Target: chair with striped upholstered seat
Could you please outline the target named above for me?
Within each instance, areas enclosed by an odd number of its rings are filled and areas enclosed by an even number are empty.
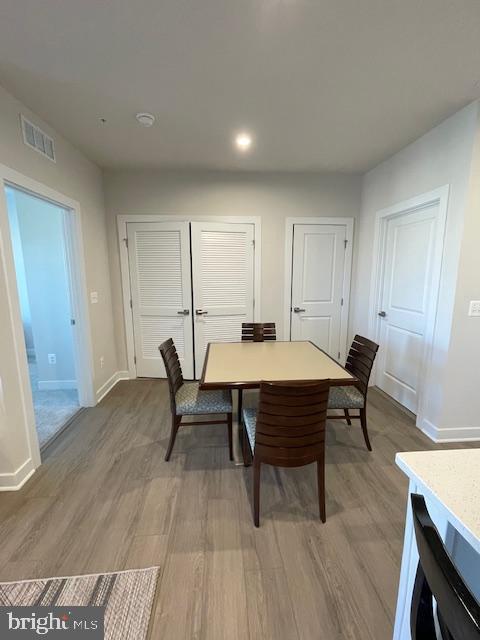
[[[255,342],[276,341],[276,326],[275,322],[260,323],[244,322],[241,329],[241,342]],[[238,391],[238,421],[241,425],[242,415],[243,393],[241,388]]]
[[[370,375],[379,346],[370,340],[359,335],[355,335],[346,361],[345,368],[358,379],[358,386],[331,386],[329,395],[328,409],[344,410],[344,416],[338,415],[329,415],[327,419],[345,419],[350,426],[352,419],[360,419],[363,434],[368,450],[372,450],[367,428],[366,403]],[[359,410],[359,415],[351,415],[349,410]]]
[[[324,522],[326,518],[325,507],[325,429],[329,384],[328,380],[311,383],[277,383],[261,382],[258,411],[247,407],[242,412],[247,444],[253,459],[254,491],[254,525],[259,527],[260,477],[262,464],[284,467],[298,467],[316,462],[320,519]]]
[[[201,390],[197,382],[186,383],[183,378],[182,370],[174,343],[172,339],[168,339],[160,345],[159,349],[165,366],[169,387],[172,418],[171,434],[165,457],[166,462],[170,459],[171,454],[179,427],[184,426],[215,424],[227,424],[230,461],[233,460],[232,422],[232,400],[230,391],[224,390]],[[182,416],[193,415],[211,415],[214,414],[226,414],[226,418],[218,420],[211,420],[182,422]]]

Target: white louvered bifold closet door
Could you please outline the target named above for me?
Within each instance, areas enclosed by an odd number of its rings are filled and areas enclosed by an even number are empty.
[[[173,337],[185,378],[192,379],[194,374],[193,359],[193,335],[191,315],[191,280],[189,226],[187,222],[142,223],[127,224],[128,249],[132,299],[132,308],[137,374],[140,377],[165,377],[166,374],[158,347],[166,339]]]
[[[235,342],[241,339],[241,322],[252,322],[254,305],[254,225],[248,224],[205,222],[191,222],[193,282],[196,378],[201,376],[207,344],[211,342]]]

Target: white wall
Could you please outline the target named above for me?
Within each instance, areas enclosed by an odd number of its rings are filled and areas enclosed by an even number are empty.
[[[73,335],[70,321],[72,317],[66,260],[64,230],[63,226],[64,210],[50,203],[20,191],[8,189],[13,192],[20,239],[29,306],[38,377],[38,384],[40,389],[66,388],[64,383],[70,383],[69,388],[76,388],[76,377],[73,346]],[[50,364],[48,360],[48,354],[56,354],[56,364]],[[19,280],[17,271],[17,285]]]
[[[111,277],[119,369],[127,368],[116,219],[117,214],[155,214],[187,216],[260,216],[262,224],[262,272],[261,309],[262,321],[276,321],[279,333],[283,334],[284,262],[285,218],[294,216],[357,217],[360,199],[360,177],[347,175],[295,174],[270,174],[239,172],[109,171],[104,174],[109,231]]]
[[[54,130],[0,87],[0,163],[5,165],[79,202],[81,207],[85,252],[87,288],[99,292],[99,303],[89,307],[94,359],[94,383],[96,389],[100,388],[117,369],[115,343],[112,330],[113,322],[111,304],[110,285],[102,177],[101,171]],[[15,486],[23,481],[26,476],[38,463],[38,449],[30,447],[26,420],[24,400],[20,383],[21,367],[15,356],[14,343],[15,338],[14,321],[9,305],[13,283],[7,280],[5,259],[12,254],[3,244],[9,241],[9,232],[5,201],[2,188],[0,207],[0,425],[0,488]],[[22,140],[19,116],[22,112],[54,138],[56,144],[57,162],[53,163],[25,145]],[[105,360],[104,368],[99,367],[101,355]]]
[[[465,420],[471,421],[472,396],[467,398],[463,393],[454,400],[449,385],[451,377],[447,362],[453,357],[452,350],[458,346],[450,340],[452,327],[455,323],[456,314],[460,312],[455,304],[455,298],[469,185],[473,146],[477,128],[477,103],[465,108],[365,175],[362,186],[362,202],[355,258],[355,276],[353,288],[352,327],[368,336],[369,331],[370,287],[373,259],[372,255],[375,217],[379,210],[447,184],[450,186],[445,243],[432,358],[432,381],[426,392],[427,396],[426,417],[428,423],[422,426],[434,437],[448,437],[440,431],[445,425],[445,410],[452,398],[456,407],[455,424],[465,426]]]

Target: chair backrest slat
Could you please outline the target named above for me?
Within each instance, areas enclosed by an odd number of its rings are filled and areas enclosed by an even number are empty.
[[[351,373],[357,377],[359,381],[359,389],[365,397],[368,389],[368,384],[376,355],[379,347],[376,343],[360,335],[355,335],[346,360],[345,368]]]
[[[328,400],[329,380],[312,383],[261,383],[256,429],[255,456],[267,463],[289,466],[300,466],[317,460],[324,450],[326,413]]]
[[[373,341],[363,336],[361,336],[357,334],[352,341],[358,343],[358,346],[360,350],[363,348],[367,349],[374,352],[378,349],[378,344]]]
[[[241,337],[242,341],[259,342],[276,340],[276,326],[274,322],[270,322],[268,323],[242,323],[242,335]]]
[[[169,386],[170,398],[172,411],[175,415],[176,409],[176,394],[178,390],[184,383],[182,371],[178,355],[173,340],[170,338],[162,343],[159,348],[165,367]]]
[[[436,635],[433,614],[432,595],[437,604],[437,614],[443,638],[454,640],[480,640],[480,604],[473,595],[450,558],[434,524],[429,515],[423,496],[418,494],[411,494],[411,500],[414,526],[419,558],[419,562],[412,600],[410,625],[412,640],[436,640]]]

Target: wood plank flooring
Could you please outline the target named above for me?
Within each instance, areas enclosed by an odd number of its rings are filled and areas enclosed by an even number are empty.
[[[161,569],[151,636],[163,640],[210,640],[263,639],[288,640],[387,639],[391,637],[402,546],[407,480],[393,463],[396,451],[438,448],[416,429],[411,419],[375,389],[369,395],[369,422],[373,453],[367,452],[357,420],[351,428],[339,420],[328,423],[326,463],[327,523],[318,520],[315,466],[288,470],[262,469],[261,528],[254,529],[251,512],[251,469],[229,463],[226,429],[212,426],[181,429],[169,464],[163,461],[170,425],[167,383],[156,379],[120,382],[99,406],[84,412],[47,452],[44,464],[20,492],[0,494],[0,581],[88,573],[159,565]]]

